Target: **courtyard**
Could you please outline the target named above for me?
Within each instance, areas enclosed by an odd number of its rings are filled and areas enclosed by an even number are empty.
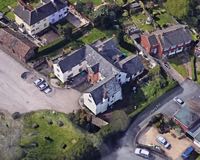
[[[172,136],[171,132],[170,132],[162,135],[160,136],[162,136],[167,139],[167,140],[171,145],[172,146],[171,149],[165,149],[163,146],[162,148],[165,152],[168,157],[174,160],[179,159],[183,151],[184,153],[185,149],[192,145],[193,143],[186,138],[179,139],[176,137]],[[159,134],[157,128],[153,127],[150,127],[141,137],[140,135],[139,141],[141,144],[148,145],[160,145],[156,140],[156,138]]]

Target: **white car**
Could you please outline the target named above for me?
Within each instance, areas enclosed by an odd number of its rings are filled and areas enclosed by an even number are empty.
[[[45,80],[42,78],[40,78],[38,79],[33,82],[36,86],[38,86],[44,82]]]
[[[40,90],[41,91],[42,91],[48,87],[49,85],[48,86],[47,82],[45,82],[43,83],[38,86]]]
[[[173,97],[175,98],[173,100],[180,105],[183,105],[184,103],[185,102],[181,99],[177,97]]]
[[[149,158],[150,153],[149,152],[147,149],[137,148],[135,150],[135,154],[142,157],[147,158]]]
[[[168,142],[164,137],[160,136],[159,135],[156,139],[158,143],[162,145],[166,148],[169,149],[171,145],[169,142],[168,144]]]
[[[42,91],[46,94],[47,94],[51,92],[52,92],[52,88],[48,87]]]

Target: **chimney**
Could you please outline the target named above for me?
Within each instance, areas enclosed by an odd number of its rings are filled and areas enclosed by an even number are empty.
[[[106,88],[104,84],[103,89],[103,101],[102,99],[103,103],[108,97],[108,93]]]

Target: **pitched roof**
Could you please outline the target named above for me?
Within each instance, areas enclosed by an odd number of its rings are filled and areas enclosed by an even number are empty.
[[[137,74],[139,70],[141,72],[144,68],[144,67],[139,56],[133,55],[131,56],[130,56],[120,61],[119,64],[122,69],[122,71],[123,71],[132,75]]]
[[[165,48],[169,48],[176,45],[187,42],[191,41],[192,39],[190,32],[186,27],[187,26],[181,25],[174,25],[162,30],[158,30],[152,33],[151,35],[159,36],[158,37],[164,49]]]
[[[200,117],[193,111],[187,107],[182,107],[174,116],[175,118],[187,127],[190,128],[196,121],[200,119]]]
[[[63,73],[71,69],[75,66],[79,64],[83,61],[85,60],[90,67],[98,66],[98,69],[101,74],[105,77],[107,77],[118,72],[116,67],[114,66],[110,63],[95,50],[90,46],[88,45],[86,45],[80,49],[75,51],[68,55],[62,60],[58,62],[59,67],[60,65],[61,70]]]
[[[41,0],[44,2],[38,7],[31,11],[27,9],[23,6],[20,4],[14,9],[14,13],[19,17],[26,23],[29,25],[33,25],[34,24],[51,15],[59,10],[60,10],[66,7],[67,5],[67,3],[61,0],[54,0],[54,2],[53,2],[50,0]]]
[[[132,74],[132,75],[138,73],[136,72],[140,71],[144,69],[144,67],[139,56],[133,55],[126,57],[125,56],[117,47],[117,42],[112,38],[105,41],[99,41],[94,44],[93,45],[94,49],[95,47],[97,51],[98,50],[100,49],[100,51],[99,53],[107,60],[120,70],[127,73]]]
[[[120,87],[119,83],[115,77],[116,76],[111,76],[101,81],[97,84],[87,90],[86,93],[90,93],[92,96],[96,104],[98,104],[102,102],[104,98],[105,99],[111,97],[116,93],[120,91],[121,89],[121,85]]]
[[[157,45],[158,43],[157,39],[155,35],[151,35],[148,37],[150,45]]]
[[[25,37],[22,35],[9,29],[10,28],[1,28],[0,31],[0,44],[3,49],[8,51],[9,53],[10,51],[10,50],[19,56],[24,57],[25,57],[27,53],[28,53],[30,49],[36,49],[37,47],[37,46]]]

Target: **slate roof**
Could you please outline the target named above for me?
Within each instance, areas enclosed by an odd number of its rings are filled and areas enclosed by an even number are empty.
[[[193,111],[187,107],[182,107],[174,116],[175,118],[187,127],[190,128],[196,121],[200,119],[200,117]]]
[[[118,72],[117,68],[110,63],[103,57],[98,53],[92,47],[88,45],[86,45],[80,49],[75,51],[68,55],[62,60],[58,62],[59,67],[60,65],[61,70],[63,73],[71,69],[75,66],[79,64],[85,60],[86,60],[88,65],[94,68],[95,66],[98,67],[99,72],[105,77],[109,76]]]
[[[155,35],[152,35],[148,37],[150,45],[153,45],[151,46],[156,45],[158,44],[158,43],[157,39]]]
[[[100,46],[101,50],[99,53],[107,60],[120,70],[126,73],[128,73],[132,75],[138,73],[136,72],[140,71],[144,69],[144,67],[139,56],[132,55],[132,56],[125,57],[125,55],[118,49],[117,48],[117,42],[112,38],[105,41],[99,41],[92,45],[96,48],[97,51]]]
[[[98,104],[102,102],[103,100],[103,98],[108,98],[113,96],[113,95],[121,90],[121,87],[119,83],[115,77],[116,76],[111,76],[101,81],[97,84],[87,90],[86,93],[90,93],[92,96],[96,104]]]
[[[159,30],[152,33],[152,35],[156,35],[158,36],[163,47],[164,48],[169,48],[176,45],[187,42],[191,41],[192,39],[190,32],[186,27],[187,26],[179,25],[174,25],[176,26],[172,26],[167,28],[163,30]]]
[[[142,72],[140,71],[144,70],[144,67],[139,56],[131,55],[133,56],[130,56],[126,58],[119,62],[119,64],[122,70],[123,71],[132,75],[137,74],[138,71]]]
[[[10,52],[14,52],[17,55],[24,58],[31,49],[36,49],[37,47],[37,46],[21,34],[18,33],[13,31],[8,28],[1,28],[0,31],[0,46],[2,47],[1,49],[10,54]]]
[[[32,25],[53,14],[59,10],[60,10],[66,7],[67,5],[67,3],[61,0],[54,0],[54,4],[51,0],[43,0],[43,2],[44,4],[37,8],[31,11],[27,9],[26,9],[20,4],[14,9],[14,13],[19,17],[26,23],[29,25]]]

